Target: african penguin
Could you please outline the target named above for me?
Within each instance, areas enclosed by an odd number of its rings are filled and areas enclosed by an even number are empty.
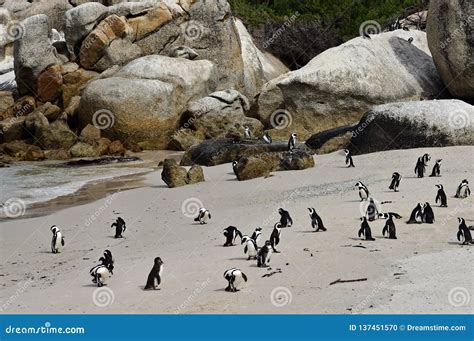
[[[379,213],[379,219],[388,219],[390,215],[393,218],[400,219],[403,217],[397,213],[393,212],[387,212],[385,213]]]
[[[363,237],[368,241],[372,241],[376,240],[372,237],[371,230],[371,229],[367,221],[367,219],[366,217],[362,217],[361,219],[362,223],[361,222],[361,227],[359,230],[358,235],[359,237]]]
[[[457,237],[458,241],[462,242],[462,245],[473,244],[474,244],[471,233],[465,222],[465,219],[463,218],[458,217],[459,225],[459,232],[458,230]]]
[[[256,243],[258,245],[261,238],[261,233],[262,229],[261,227],[257,227],[253,233],[251,237],[251,239],[253,239]]]
[[[388,214],[388,218],[387,219],[384,227],[382,231],[383,236],[385,236],[385,234],[387,234],[389,239],[397,239],[396,234],[396,230],[392,214]]]
[[[437,159],[433,167],[432,172],[430,176],[431,177],[436,177],[440,176],[440,168],[442,160],[443,159]]]
[[[371,39],[370,35],[365,32],[362,32],[362,38],[367,39],[371,40],[369,39]]]
[[[244,253],[247,254],[248,258],[247,257],[248,260],[257,258],[258,247],[256,241],[248,236],[244,236],[242,239],[242,244],[245,244],[244,249]]]
[[[260,267],[268,267],[268,262],[269,264],[272,252],[272,250],[271,241],[267,240],[264,246],[258,250],[257,257],[257,266]]]
[[[275,246],[279,244],[282,227],[281,223],[279,222],[277,222],[274,226],[274,228],[271,234],[270,238],[271,246],[273,250],[274,253],[278,253],[280,252],[276,250]]]
[[[250,128],[246,126],[245,128],[244,135],[245,133],[245,138],[250,139],[251,137],[251,132]]]
[[[223,233],[226,238],[226,242],[224,243],[224,247],[229,246],[233,246],[235,241],[238,235],[242,240],[242,234],[237,228],[233,226],[230,226],[226,228]]]
[[[312,228],[316,231],[315,232],[323,231],[327,231],[320,216],[317,213],[314,208],[308,208],[311,221]]]
[[[408,219],[407,224],[422,223],[423,208],[421,203],[418,203],[416,207],[412,210],[409,220]]]
[[[239,286],[242,282],[242,280],[246,282],[247,282],[247,277],[240,269],[236,268],[232,268],[224,272],[224,278],[228,281],[228,285],[225,289],[225,291],[232,292],[236,292],[238,291],[237,286]]]
[[[211,218],[211,216],[210,211],[204,208],[200,208],[198,214],[198,215],[194,220],[195,222],[199,222],[201,224],[206,224]]]
[[[104,285],[108,279],[113,275],[114,263],[113,259],[112,254],[109,250],[104,250],[104,257],[100,257],[101,264],[94,267],[90,270],[90,275],[93,277],[92,282],[96,284],[100,287]]]
[[[297,135],[296,133],[292,133],[288,141],[288,151],[293,151],[291,150],[295,149],[297,140]]]
[[[154,259],[154,264],[147,278],[147,281],[144,290],[148,290],[152,289],[155,290],[159,290],[158,286],[161,284],[161,278],[163,270],[163,265],[164,263],[159,256]]]
[[[115,238],[123,238],[122,233],[125,232],[126,228],[126,225],[124,220],[120,217],[118,217],[116,221],[111,226],[111,228],[115,227],[116,229],[115,234]]]
[[[471,194],[469,186],[469,183],[467,179],[464,179],[458,187],[456,193],[455,197],[458,198],[463,198],[461,199],[467,198]]]
[[[367,200],[369,196],[369,191],[367,187],[361,182],[357,182],[355,185],[357,188],[358,186],[359,194],[361,201]]]
[[[348,168],[351,167],[355,167],[354,163],[353,162],[352,154],[351,154],[350,150],[346,149],[344,151],[346,156],[346,160],[345,162],[347,166],[348,164]]]
[[[408,39],[409,44],[410,43],[411,44],[412,43],[414,39],[411,37]]]
[[[400,184],[402,177],[399,172],[394,172],[392,175],[392,179],[391,183],[389,187],[389,189],[394,190],[396,193],[398,190],[398,188]]]
[[[431,224],[434,223],[435,220],[434,213],[429,203],[427,202],[425,202],[424,206],[423,204],[422,215],[422,222]]]
[[[427,163],[430,159],[430,158],[429,154],[425,153],[424,155],[418,158],[414,171],[418,178],[423,178],[427,164]]]
[[[403,26],[402,29],[405,31],[409,31],[409,28],[407,26]]]
[[[365,215],[368,219],[369,221],[373,221],[379,217],[379,214],[377,206],[373,198],[370,198],[369,203],[367,206],[366,213],[366,215]]]
[[[265,132],[262,138],[263,140],[266,144],[270,144],[272,143],[272,139],[268,132]]]
[[[278,211],[281,217],[280,218],[281,227],[291,227],[293,223],[293,221],[288,211],[284,210],[283,208],[279,208]]]
[[[65,245],[64,238],[58,227],[54,225],[50,228],[53,234],[51,243],[51,247],[52,253],[59,253],[62,247]]]
[[[436,203],[440,202],[440,207],[448,207],[447,204],[447,197],[445,191],[444,193],[443,185],[439,184],[440,185],[435,185],[438,189],[438,191],[435,200]]]

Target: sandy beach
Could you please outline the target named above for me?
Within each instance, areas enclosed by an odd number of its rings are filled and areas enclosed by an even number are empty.
[[[24,219],[12,219],[0,223],[2,261],[0,269],[0,307],[3,313],[230,313],[396,313],[472,313],[474,307],[473,276],[474,246],[460,246],[456,238],[458,227],[457,217],[464,217],[469,225],[474,225],[473,197],[464,200],[452,198],[461,179],[474,180],[474,147],[447,147],[389,151],[353,157],[357,168],[345,168],[343,152],[314,156],[316,167],[302,171],[277,172],[271,177],[238,182],[230,164],[204,168],[206,182],[169,190],[160,178],[160,170],[144,175],[140,187],[109,195],[96,201],[51,212],[44,216]],[[268,239],[274,224],[279,218],[276,210],[282,206],[291,213],[295,225],[283,230],[278,254],[273,254],[269,269],[258,268],[255,261],[247,261],[242,246],[224,247],[223,229],[231,224],[250,236],[256,226],[262,226],[264,239]],[[404,218],[396,221],[398,240],[382,238],[383,219],[370,223],[376,242],[362,241],[357,236],[363,211],[355,185],[357,181],[365,182],[375,200],[384,203],[380,209],[399,213]],[[91,283],[89,269],[95,265],[105,249],[111,249],[115,259],[114,275],[104,288],[99,289]],[[430,152],[429,173],[435,159],[443,159],[440,178],[427,177],[417,180],[413,171],[417,157]],[[418,202],[430,202],[437,218],[434,224],[407,225],[405,222]],[[224,270],[238,266],[249,278],[239,293],[225,292]],[[165,262],[162,283],[158,291],[143,291],[147,276],[157,255]],[[61,254],[52,254],[50,250],[51,233],[49,229],[52,224],[58,225],[65,236],[66,245]],[[315,207],[329,230],[323,233],[312,233],[307,207]],[[192,210],[201,204],[212,212],[212,219],[208,225],[194,224]],[[114,230],[109,227],[119,214],[128,223],[123,239],[114,239]],[[438,183],[443,184],[448,197],[448,208],[440,208],[434,201]],[[404,176],[398,194],[388,190],[391,175],[396,170]],[[331,284],[338,279],[347,280],[362,278],[367,281]]]

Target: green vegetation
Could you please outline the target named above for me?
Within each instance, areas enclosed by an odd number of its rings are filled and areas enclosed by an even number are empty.
[[[428,0],[229,0],[233,9],[234,14],[239,17],[248,25],[256,27],[270,23],[283,23],[298,12],[297,20],[305,22],[315,22],[325,29],[334,29],[339,37],[344,41],[359,35],[359,28],[362,23],[368,20],[375,20],[384,28],[399,15],[406,15],[418,10],[426,8]]]

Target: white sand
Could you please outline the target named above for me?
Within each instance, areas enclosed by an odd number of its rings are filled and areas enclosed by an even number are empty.
[[[166,189],[158,171],[147,175],[148,187],[131,190],[88,204],[63,210],[44,217],[8,221],[0,224],[2,264],[0,270],[0,307],[7,313],[349,313],[470,313],[474,309],[473,274],[472,269],[474,246],[460,246],[456,239],[458,227],[457,216],[463,216],[472,226],[474,218],[473,198],[462,200],[453,198],[457,186],[463,178],[470,179],[474,188],[474,147],[452,147],[391,151],[354,157],[356,169],[346,169],[342,152],[315,157],[317,167],[303,171],[277,172],[274,177],[237,182],[229,164],[204,169],[207,182],[175,189]],[[269,237],[273,224],[278,220],[277,207],[287,207],[295,221],[294,226],[283,231],[278,254],[272,256],[271,270],[256,267],[256,261],[247,261],[241,246],[224,248],[222,230],[229,225],[237,226],[243,233],[250,234],[258,224],[262,226],[265,238]],[[374,242],[361,241],[357,237],[361,215],[358,194],[353,185],[360,180],[367,185],[376,200],[393,202],[382,205],[383,210],[399,212],[405,218],[396,221],[398,240],[381,238],[382,220],[371,223]],[[96,291],[88,272],[107,247],[115,256],[115,273],[106,287],[111,290],[115,299],[103,308],[94,303],[93,295]],[[182,202],[189,198],[198,198],[213,214],[209,225],[197,225],[182,213]],[[413,171],[417,157],[427,152],[432,155],[429,172],[435,159],[443,158],[442,178],[415,178]],[[431,202],[437,221],[432,225],[406,225],[405,221],[418,201]],[[239,293],[225,293],[224,271],[231,267],[239,267],[250,279]],[[159,256],[166,262],[160,291],[142,291],[155,256]],[[66,238],[66,246],[61,254],[50,254],[51,227],[54,223],[61,228]],[[307,207],[315,207],[329,229],[324,233],[312,233]],[[126,239],[116,240],[110,225],[116,216],[113,209],[127,221]],[[439,208],[434,203],[438,182],[443,184],[448,196],[448,208]],[[404,176],[399,193],[388,191],[391,175],[396,170]],[[328,284],[338,279],[368,278],[366,282]],[[456,287],[459,293],[453,305],[448,298],[449,291]],[[91,226],[85,226],[85,222],[95,212],[101,212]],[[278,268],[283,272],[268,277],[261,276]],[[282,295],[275,295],[276,305],[272,304],[271,292],[280,291]],[[367,248],[351,247],[361,244]]]

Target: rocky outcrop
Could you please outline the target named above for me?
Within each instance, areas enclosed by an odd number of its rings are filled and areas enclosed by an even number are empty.
[[[186,168],[179,166],[175,159],[165,159],[161,176],[163,181],[166,183],[169,188],[180,187],[188,184],[192,184],[204,181],[204,177],[202,168],[197,165],[193,165],[189,171],[186,170]]]
[[[294,130],[300,138],[307,138],[316,132],[351,123],[357,120],[374,105],[405,100],[418,100],[425,97],[438,96],[443,90],[442,82],[437,73],[427,45],[425,32],[399,30],[371,36],[371,39],[356,38],[320,54],[304,67],[296,71],[285,74],[265,84],[253,114],[262,121],[267,128],[276,128],[275,133],[287,135]],[[412,45],[407,41],[410,37],[414,39]],[[278,120],[282,113],[285,119]]]
[[[55,79],[55,83],[62,83],[54,78],[62,76],[53,71],[47,71],[46,69],[62,64],[58,58],[56,51],[52,45],[50,40],[51,32],[47,16],[42,14],[29,17],[21,22],[23,29],[22,37],[14,41],[14,64],[17,86],[20,95],[27,94],[34,94],[36,97],[41,90],[40,96],[50,92],[55,94],[58,84],[53,84],[52,90],[47,90],[47,80],[51,79]],[[42,73],[46,71],[46,76]],[[43,79],[39,78],[43,74]],[[49,97],[43,100],[49,100]]]
[[[84,126],[96,120],[100,120],[101,116],[109,120],[109,124],[103,127],[103,134],[112,140],[127,140],[131,143],[139,145],[143,148],[165,149],[178,125],[180,115],[185,109],[188,102],[201,98],[215,90],[217,82],[215,65],[206,60],[191,60],[154,55],[137,59],[127,65],[111,77],[94,80],[84,89],[80,104],[80,121]]]
[[[180,129],[173,136],[173,140],[169,147],[176,147],[174,140],[180,145],[187,144],[185,140],[189,139],[189,133],[194,136],[193,143],[199,142],[205,139],[220,138],[231,136],[237,136],[244,137],[245,128],[248,127],[254,136],[261,136],[263,133],[263,125],[256,119],[245,116],[249,109],[249,102],[247,98],[236,90],[226,90],[212,93],[208,96],[193,102],[189,103],[187,109],[180,119]]]
[[[387,150],[426,147],[439,147],[461,145],[474,145],[474,106],[458,100],[441,100],[439,101],[428,101],[406,102],[387,104],[378,106],[364,115],[355,131],[351,141],[353,154],[360,154]]]
[[[455,0],[447,2],[442,0],[430,0],[427,28],[428,44],[438,71],[451,94],[456,97],[474,103],[474,15],[474,3],[470,1]]]
[[[315,163],[311,154],[303,150],[295,150],[291,152],[277,152],[265,153],[249,157],[242,157],[237,163],[234,170],[239,181],[247,180],[259,177],[264,177],[275,171],[300,170],[314,167]]]
[[[38,127],[35,131],[36,144],[43,149],[68,149],[73,146],[77,139],[76,134],[70,130],[65,117],[61,117],[55,121],[50,124],[43,126]]]
[[[243,157],[247,157],[255,155],[260,155],[265,153],[280,152],[286,151],[288,147],[286,142],[275,142],[271,144],[264,144],[263,142],[254,140],[241,140],[229,138],[225,138],[223,139],[217,139],[207,140],[198,145],[192,147],[186,151],[181,160],[181,165],[185,166],[189,166],[193,164],[197,164],[207,166],[213,166],[238,160]]]

